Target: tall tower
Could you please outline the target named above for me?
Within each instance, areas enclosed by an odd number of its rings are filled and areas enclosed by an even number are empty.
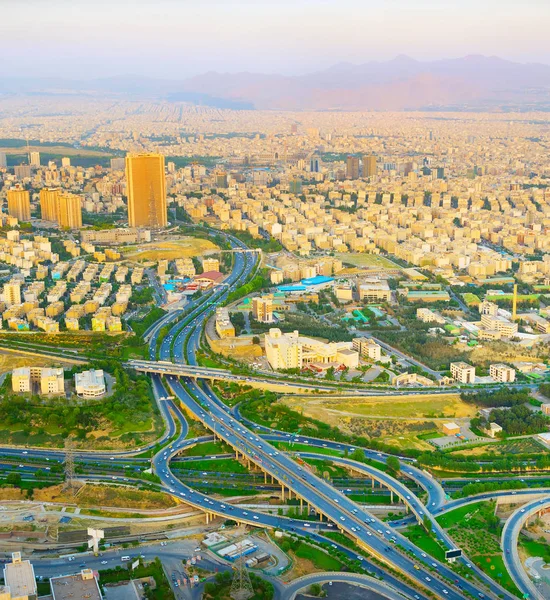
[[[359,158],[355,156],[347,156],[346,165],[346,175],[347,179],[353,180],[359,178]]]
[[[130,227],[165,227],[167,223],[167,209],[165,171],[165,160],[163,155],[148,153],[142,154],[129,154],[126,158],[127,193],[128,199],[128,218]]]
[[[64,489],[69,491],[70,493],[74,495],[76,486],[75,479],[74,454],[74,448],[72,440],[66,439],[65,442],[65,458],[64,465],[65,477],[65,481],[63,487]]]
[[[82,216],[81,199],[78,195],[67,193],[63,193],[58,196],[57,203],[57,220],[61,228],[77,229],[82,227]]]
[[[377,171],[377,158],[373,155],[363,156],[363,177],[368,177],[375,176]]]
[[[244,556],[242,555],[242,546],[240,541],[237,546],[241,551],[241,553],[236,563],[235,572],[231,587],[230,596],[233,600],[247,600],[254,595],[254,591],[249,574],[244,563]]]
[[[57,209],[58,204],[59,188],[44,188],[40,190],[40,198],[41,216],[42,220],[55,222],[58,220]]]
[[[31,216],[30,201],[30,195],[27,190],[19,189],[12,189],[7,191],[8,209],[8,214],[11,216],[16,217],[19,221],[26,222],[30,221]]]
[[[512,303],[512,319],[513,321],[517,320],[517,288],[518,288],[517,284],[514,284],[513,298]]]

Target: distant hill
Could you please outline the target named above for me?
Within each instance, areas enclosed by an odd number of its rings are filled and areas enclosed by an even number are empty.
[[[497,58],[476,55],[462,58],[423,62],[402,55],[385,62],[372,61],[362,64],[339,63],[328,69],[300,76],[269,75],[258,73],[224,73],[210,72],[180,81],[133,77],[107,78],[89,81],[74,81],[59,79],[26,80],[6,78],[0,81],[0,93],[95,94],[114,94],[135,97],[160,97],[174,101],[184,101],[223,108],[242,108],[297,110],[427,110],[443,109],[480,110],[514,109],[550,110],[550,66],[541,64],[521,64]]]

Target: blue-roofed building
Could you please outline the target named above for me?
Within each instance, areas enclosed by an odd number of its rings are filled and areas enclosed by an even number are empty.
[[[335,279],[331,277],[319,275],[311,278],[302,279],[301,283],[306,286],[317,286],[330,283]]]
[[[281,292],[289,293],[298,292],[305,292],[308,288],[304,285],[297,284],[295,285],[284,285],[279,287],[278,290]]]

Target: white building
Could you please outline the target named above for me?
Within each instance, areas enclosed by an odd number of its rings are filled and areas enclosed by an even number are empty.
[[[104,374],[102,370],[96,370],[92,369],[90,370],[75,374],[75,386],[77,395],[78,395],[84,398],[97,398],[103,396],[106,392],[106,387]]]

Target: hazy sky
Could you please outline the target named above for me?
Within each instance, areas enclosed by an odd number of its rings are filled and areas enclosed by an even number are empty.
[[[360,63],[372,60],[386,60],[402,53],[420,59],[450,58],[471,54],[495,55],[517,61],[550,63],[550,0],[168,0],[0,0],[0,76],[58,76],[76,79],[128,74],[181,78],[211,70],[226,72],[245,71],[298,74],[324,68],[341,61]]]

